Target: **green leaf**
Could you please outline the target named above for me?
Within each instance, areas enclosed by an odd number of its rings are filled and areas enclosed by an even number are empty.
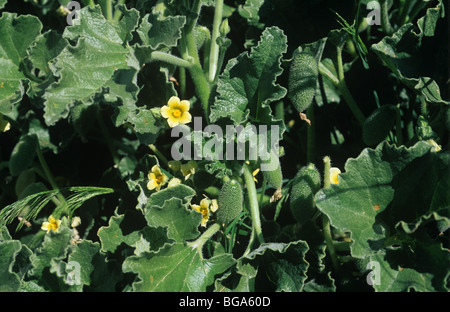
[[[109,220],[108,225],[100,228],[97,234],[99,236],[101,243],[101,250],[113,253],[116,251],[117,247],[123,243],[129,246],[133,246],[140,238],[139,232],[135,230],[134,231],[127,228],[126,223],[130,223],[124,220],[131,214],[125,214],[127,215],[112,216]]]
[[[428,102],[450,104],[450,102],[442,100],[439,87],[435,81],[429,77],[423,77],[415,71],[416,66],[422,56],[420,55],[419,50],[422,45],[423,38],[427,36],[433,36],[436,26],[437,20],[444,17],[445,13],[441,0],[435,8],[428,9],[425,16],[419,19],[417,23],[417,27],[411,23],[404,25],[400,28],[390,37],[384,37],[379,43],[372,45],[372,49],[389,69],[406,85],[419,94],[423,95]]]
[[[51,85],[44,94],[45,104],[44,115],[47,125],[54,125],[59,119],[67,117],[71,106],[80,101],[86,105],[91,104],[95,95],[101,92],[117,70],[130,68],[128,64],[130,49],[124,46],[129,29],[125,30],[107,21],[103,16],[99,6],[92,8],[88,6],[78,12],[79,18],[74,21],[74,25],[66,28],[63,37],[76,42],[76,46],[67,46],[55,60],[53,71],[54,76],[59,77],[59,80]],[[129,18],[137,21],[137,11]]]
[[[167,237],[178,242],[194,239],[199,236],[198,226],[200,225],[202,218],[202,214],[188,207],[190,200],[195,194],[194,190],[184,185],[181,184],[174,187],[168,188],[155,193],[150,198],[148,204],[144,210],[144,214],[149,226],[154,227],[167,227]]]
[[[288,95],[298,112],[304,112],[312,102],[314,98],[318,81],[318,76],[319,72],[318,65],[321,59],[322,54],[326,41],[326,37],[313,43],[300,46],[294,53],[293,58],[291,62],[289,74],[289,91]]]
[[[200,251],[195,247],[179,243],[171,245],[166,245],[156,253],[152,252],[143,254],[139,257],[133,256],[126,258],[123,264],[123,271],[137,273],[140,280],[133,283],[133,290],[141,292],[153,291],[164,292],[205,292],[210,285],[214,283],[215,276],[222,273],[234,264],[235,261],[230,254],[223,254],[207,259],[203,258]]]
[[[9,167],[11,175],[15,176],[19,175],[22,171],[26,170],[32,163],[34,159],[36,154],[36,150],[38,146],[38,141],[36,135],[24,135],[19,141],[14,148],[11,154],[9,163]]]
[[[431,213],[430,206],[435,193],[435,189],[443,175],[448,174],[449,167],[446,154],[429,152],[433,146],[425,142],[420,142],[410,148],[391,146],[384,142],[375,149],[366,149],[355,159],[349,159],[345,166],[345,172],[338,176],[339,184],[320,190],[315,197],[315,201],[318,208],[329,217],[332,225],[342,231],[350,231],[352,240],[351,253],[354,257],[361,258],[375,253],[383,249],[387,239],[395,236],[395,226],[399,221],[412,222],[417,222],[420,215]],[[446,209],[440,206],[434,209]]]
[[[363,127],[363,141],[368,145],[376,145],[385,139],[389,135],[389,131],[391,130],[395,123],[396,117],[397,112],[395,107],[391,105],[383,105],[374,111],[365,121]]]
[[[12,271],[16,256],[22,248],[20,241],[16,240],[9,240],[7,241],[0,241],[0,292],[13,292],[17,291],[20,287],[21,281],[18,275]]]
[[[159,13],[146,14],[142,19],[140,26],[135,30],[141,42],[140,45],[149,47],[153,50],[159,50],[163,48],[173,47],[177,45],[177,41],[181,38],[181,31],[186,22],[185,16],[173,16],[161,17]]]
[[[30,258],[32,266],[30,273],[37,278],[41,278],[43,274],[44,270],[49,269],[54,261],[64,260],[67,255],[67,252],[71,244],[72,232],[69,228],[65,227],[61,227],[57,232],[51,231],[45,235],[44,240],[41,247],[36,250]]]
[[[217,86],[217,95],[215,99],[215,103],[211,107],[210,119],[212,123],[222,118],[229,118],[237,125],[245,122],[249,118],[258,122],[269,124],[274,123],[269,104],[282,98],[286,95],[286,89],[275,83],[276,79],[282,72],[280,65],[282,54],[286,52],[287,46],[286,42],[287,38],[279,28],[275,27],[271,27],[264,30],[261,36],[259,44],[250,51],[250,53],[245,52],[234,58],[229,61],[223,73],[219,78]]]
[[[0,9],[3,9],[7,2],[7,0],[0,0]]]
[[[263,244],[240,260],[244,264],[250,264],[258,270],[258,275],[262,278],[268,278],[273,287],[273,291],[280,291],[297,292],[302,290],[307,276],[305,275],[309,265],[305,259],[305,254],[308,250],[308,245],[303,241],[293,241],[287,244],[283,243],[267,243]]]
[[[0,38],[0,113],[7,114],[11,112],[14,104],[20,102],[25,91],[25,86],[24,82],[29,78],[21,71],[21,67],[26,56],[28,47],[32,44],[41,31],[42,25],[38,18],[30,15],[22,15],[17,17],[17,14],[4,12],[0,18],[0,27],[1,31]]]

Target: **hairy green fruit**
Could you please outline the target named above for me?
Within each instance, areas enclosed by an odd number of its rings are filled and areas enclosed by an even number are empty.
[[[218,199],[218,209],[216,213],[217,221],[221,224],[227,224],[233,220],[242,212],[243,206],[243,192],[240,183],[235,180],[230,180],[224,184],[219,194]]]
[[[291,191],[290,198],[290,210],[295,219],[302,224],[311,218],[316,210],[314,202],[314,195],[321,189],[321,181],[320,174],[313,163],[311,163],[306,166],[301,168],[295,177]]]
[[[265,161],[263,159],[262,164],[266,165],[267,167],[276,168],[276,169],[270,171],[268,170],[263,170],[264,168],[265,167],[261,166],[261,170],[264,177],[269,185],[277,189],[281,188],[283,179],[280,161],[279,162],[279,157],[272,152],[271,153],[269,160]]]

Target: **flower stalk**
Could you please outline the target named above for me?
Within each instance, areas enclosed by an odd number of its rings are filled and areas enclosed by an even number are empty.
[[[259,242],[262,244],[264,243],[264,239],[262,233],[259,205],[257,195],[255,184],[252,173],[248,165],[244,163],[244,180],[247,187],[251,215],[253,227],[256,236]]]

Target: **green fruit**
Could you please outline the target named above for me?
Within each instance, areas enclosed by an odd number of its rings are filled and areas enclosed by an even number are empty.
[[[243,206],[243,192],[240,183],[235,180],[230,180],[224,184],[219,194],[218,199],[218,209],[216,213],[217,221],[221,224],[227,224],[235,219],[242,212]]]
[[[311,163],[306,166],[301,168],[294,179],[290,195],[290,210],[295,219],[302,224],[312,217],[316,210],[314,202],[314,195],[321,189],[321,179],[319,171],[316,168],[314,164]]]
[[[271,153],[271,157],[269,160],[265,161],[264,160],[260,163],[265,164],[267,164],[267,168],[268,167],[275,167],[276,169],[271,171],[265,170],[263,170],[265,166],[261,166],[261,170],[264,177],[269,186],[276,188],[277,189],[281,188],[283,179],[280,161],[279,162],[279,157],[272,152]],[[274,162],[269,166],[268,164],[271,164],[269,163]]]

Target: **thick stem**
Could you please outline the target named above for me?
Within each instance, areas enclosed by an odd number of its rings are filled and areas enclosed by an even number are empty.
[[[252,173],[250,169],[247,164],[244,164],[244,180],[247,187],[251,215],[253,228],[258,239],[261,244],[265,243],[264,242],[264,237],[263,239],[261,224],[259,207],[256,189],[255,184]]]
[[[107,20],[110,21],[112,21],[113,17],[112,10],[112,0],[107,0],[106,3],[106,12],[105,12]]]
[[[151,53],[150,60],[153,61],[160,61],[164,62],[180,67],[189,68],[194,65],[192,63],[188,61],[168,53],[157,51],[155,51]]]
[[[119,21],[122,16],[122,12],[118,9],[117,8],[114,12],[113,20],[115,21]],[[125,2],[125,0],[118,0],[118,4],[124,4]]]
[[[388,8],[388,4],[387,0],[380,0],[381,14],[381,25],[385,33],[389,35],[393,33],[393,30],[391,25],[390,24],[389,19]]]
[[[219,28],[222,21],[223,11],[223,0],[215,0],[215,11],[213,25],[211,41],[210,53],[209,62],[209,82],[213,82],[215,78],[217,70],[219,53],[219,47],[217,43],[217,39],[219,36]]]
[[[188,243],[188,245],[192,247],[193,249],[196,248],[201,252],[201,250],[204,244],[220,229],[221,225],[217,223],[214,223],[204,232],[202,234],[198,239],[193,242]]]

